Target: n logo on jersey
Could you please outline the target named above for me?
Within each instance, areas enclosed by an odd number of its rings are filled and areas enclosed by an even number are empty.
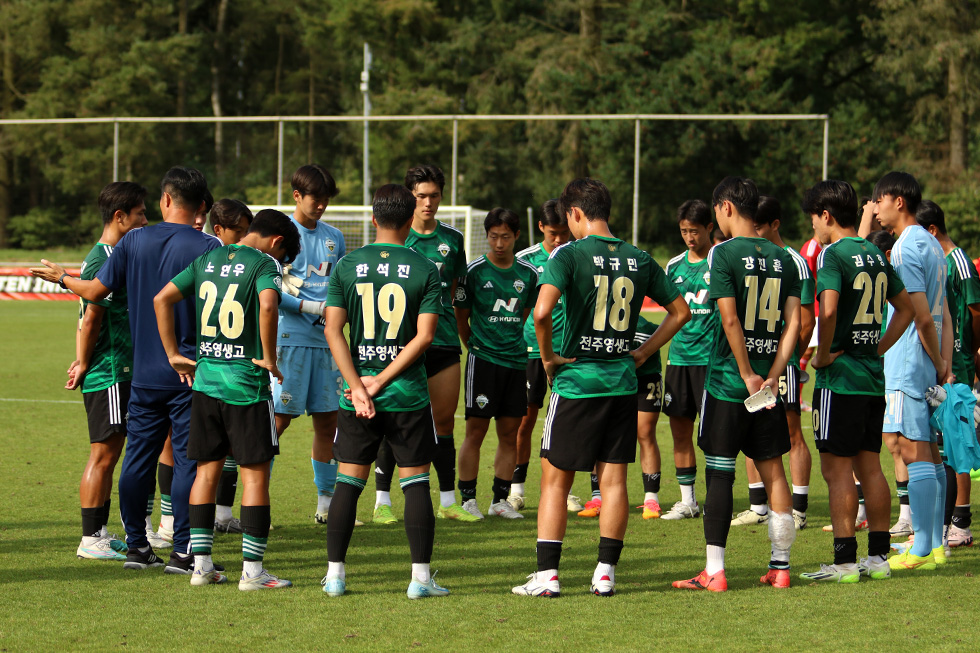
[[[687,304],[704,304],[708,297],[708,289],[701,289],[697,293],[687,292],[686,291],[684,299]]]
[[[449,245],[445,243],[440,243],[437,248],[437,250],[441,255],[445,257],[449,255],[450,251]]]
[[[515,312],[517,307],[518,298],[512,298],[507,301],[501,299],[497,299],[492,310],[495,312],[499,312],[502,308],[509,312]]]
[[[522,293],[525,287],[525,285],[523,281],[518,279],[514,281],[513,286],[518,293]]]
[[[333,263],[324,261],[326,262],[321,262],[319,266],[315,266],[312,264],[308,264],[306,274],[307,278],[313,275],[316,275],[322,277],[326,277],[330,275]]]

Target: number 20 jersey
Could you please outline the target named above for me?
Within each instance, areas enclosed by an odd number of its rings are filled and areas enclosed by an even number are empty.
[[[662,268],[645,252],[619,239],[599,236],[589,236],[555,249],[541,277],[540,285],[553,285],[562,292],[566,320],[559,355],[565,358],[577,358],[575,362],[561,366],[555,376],[553,389],[559,396],[571,399],[635,394],[637,385],[634,361],[630,353],[639,315],[646,295],[662,305],[667,305],[680,295],[667,278]]]
[[[350,347],[354,366],[360,376],[374,376],[380,373],[417,334],[417,320],[420,313],[443,314],[442,289],[437,267],[424,256],[405,246],[375,243],[357,249],[340,260],[331,275],[326,305],[345,309],[348,314]],[[423,357],[421,356],[373,398],[376,409],[383,412],[399,412],[421,409],[429,403],[429,399]],[[354,410],[351,401],[342,396],[340,403],[341,409]]]

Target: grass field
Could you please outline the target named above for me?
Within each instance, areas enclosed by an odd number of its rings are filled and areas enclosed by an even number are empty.
[[[949,566],[939,571],[847,586],[815,585],[795,578],[793,587],[783,592],[758,584],[770,553],[765,527],[732,528],[727,557],[730,591],[722,595],[670,589],[671,580],[693,576],[704,567],[702,521],[642,521],[637,510],[631,515],[623,557],[617,570],[618,596],[604,600],[587,594],[598,542],[597,522],[571,516],[562,564],[563,597],[556,602],[512,596],[509,589],[534,570],[536,484],[539,474],[531,465],[527,519],[466,524],[438,521],[433,566],[441,583],[453,590],[449,598],[412,602],[404,596],[409,580],[407,545],[402,525],[357,528],[348,559],[348,596],[329,599],[318,584],[326,569],[325,527],[314,525],[315,492],[309,460],[310,419],[297,419],[284,437],[272,480],[273,525],[266,562],[269,570],[296,583],[294,589],[243,594],[233,584],[193,589],[185,576],[123,571],[120,564],[75,559],[79,535],[78,483],[88,452],[82,397],[60,389],[73,351],[72,325],[78,309],[73,302],[0,302],[0,554],[0,650],[198,650],[236,647],[245,650],[664,650],[863,649],[976,650],[980,556],[976,549],[955,550]],[[810,524],[793,545],[793,574],[832,561],[832,536],[819,530],[828,520],[825,485],[816,468],[811,481]],[[661,500],[668,506],[679,497],[670,451],[670,436],[664,419],[658,433],[665,464]],[[236,579],[241,570],[240,537],[217,536],[214,555]],[[480,505],[488,503],[494,438],[488,437],[481,463]],[[744,468],[740,462],[735,489],[737,511],[748,506]],[[370,523],[374,483],[370,481],[360,503],[359,518]],[[638,466],[631,474],[630,491],[637,504],[643,498]],[[580,474],[573,492],[588,496],[588,477]],[[698,497],[703,498],[703,461],[699,460]],[[401,494],[394,491],[395,514],[402,515]],[[867,535],[858,534],[860,554],[866,554]],[[461,418],[455,427],[458,441],[464,429]],[[123,532],[116,519],[109,529]]]

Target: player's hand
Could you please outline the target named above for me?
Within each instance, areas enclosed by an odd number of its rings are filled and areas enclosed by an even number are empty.
[[[68,380],[64,389],[74,390],[80,387],[83,379],[87,371],[87,367],[82,365],[77,359],[71,363],[67,372],[68,376]]]
[[[41,259],[41,263],[46,267],[31,267],[30,271],[32,275],[56,284],[67,271],[61,266],[45,259]]]
[[[367,393],[370,398],[376,397],[381,391],[382,387],[378,382],[376,377],[372,376],[362,376],[360,379]]]
[[[830,353],[826,356],[821,356],[819,349],[810,360],[810,364],[815,370],[818,369],[825,368],[832,364],[844,351],[841,351]]]
[[[268,371],[271,375],[277,379],[280,384],[283,382],[283,376],[279,369],[278,369],[276,360],[254,359],[253,357],[252,361],[255,365]]]
[[[304,280],[297,276],[292,274],[291,273],[293,267],[292,264],[287,264],[282,271],[282,291],[295,297],[298,297],[299,293],[299,288],[304,285]]]
[[[952,371],[951,362],[946,364],[946,368],[943,374],[938,376],[938,380],[940,385],[951,384],[955,383],[956,378]]]
[[[372,399],[365,388],[361,387],[351,391],[351,400],[354,406],[356,417],[369,419],[375,417],[375,410]]]
[[[763,386],[768,385],[774,390],[774,394],[777,393],[778,384],[778,380],[766,379],[757,374],[754,373],[743,380],[750,395],[754,395],[761,390]],[[773,380],[773,383],[768,383]]]
[[[186,383],[187,387],[192,387],[195,373],[196,362],[184,356],[179,354],[169,357],[169,361],[174,370],[178,373],[182,383]]]
[[[560,366],[574,362],[577,358],[566,358],[556,355],[547,362],[543,360],[542,361],[543,366],[548,379],[549,385],[553,383],[554,378]]]

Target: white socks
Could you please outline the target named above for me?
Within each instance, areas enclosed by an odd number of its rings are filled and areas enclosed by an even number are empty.
[[[194,561],[195,571],[200,571],[205,573],[211,571],[213,567],[212,555],[194,555]]]
[[[646,492],[644,496],[644,501],[647,501],[651,500],[655,501],[659,503],[659,500],[658,493],[650,492]]]
[[[249,577],[253,578],[260,575],[263,570],[263,561],[246,561],[243,562],[243,572]]]
[[[512,483],[510,490],[511,495],[524,496],[525,492],[525,483]]]
[[[317,513],[321,514],[325,514],[329,511],[330,503],[331,505],[332,496],[326,495],[318,495],[317,506]]]
[[[447,508],[455,503],[455,491],[440,491],[440,504],[443,508]]]
[[[172,531],[174,530],[173,523],[174,519],[173,515],[161,515],[160,528],[165,530]],[[152,525],[151,528],[152,531]]]
[[[694,485],[680,485],[681,495],[681,501],[685,504],[692,507],[697,505],[695,497]]]
[[[706,562],[705,571],[709,576],[725,569],[725,547],[711,545],[707,545],[706,550]]]
[[[909,504],[900,504],[900,512],[899,519],[907,522],[911,522],[911,510]]]
[[[376,491],[376,501],[375,508],[381,505],[386,505],[390,507],[392,506],[390,496],[390,492],[384,491]]]
[[[426,584],[431,580],[430,563],[412,563],[412,577],[421,583]]]
[[[216,509],[215,516],[216,521],[223,523],[229,522],[232,518],[232,507],[228,506],[216,505]]]
[[[346,576],[345,571],[345,564],[342,562],[328,562],[327,578],[338,578],[345,580]]]

